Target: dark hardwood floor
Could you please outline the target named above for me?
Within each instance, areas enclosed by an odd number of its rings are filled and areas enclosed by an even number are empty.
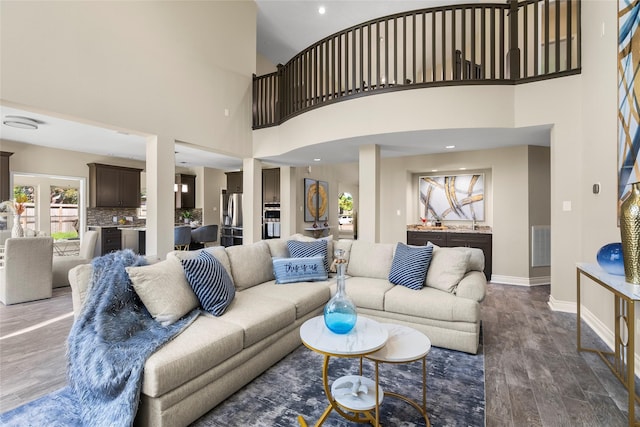
[[[596,354],[576,352],[576,315],[554,312],[548,308],[549,286],[543,286],[530,288],[489,284],[487,297],[482,306],[483,329],[486,379],[486,426],[626,426],[627,395],[624,388]],[[66,385],[65,342],[73,320],[70,288],[55,289],[53,299],[10,306],[0,305],[0,412],[6,411]],[[604,346],[597,336],[583,323],[583,342],[592,346]]]

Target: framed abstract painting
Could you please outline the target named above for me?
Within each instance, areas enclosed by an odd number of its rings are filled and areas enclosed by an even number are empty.
[[[419,176],[419,216],[428,220],[447,220],[484,221],[485,215],[484,174],[463,174],[465,175]]]

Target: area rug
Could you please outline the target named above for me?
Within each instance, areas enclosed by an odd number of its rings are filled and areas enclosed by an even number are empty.
[[[323,413],[327,405],[321,378],[323,357],[301,345],[278,363],[194,423],[192,427],[298,427],[297,415],[302,415],[311,427]],[[484,360],[481,344],[478,355],[474,355],[433,347],[427,358],[427,411],[432,427],[482,427],[485,423]],[[78,426],[78,411],[67,387],[0,415],[0,426],[36,426],[61,427]],[[408,364],[383,364],[380,368],[380,379],[384,389],[421,399],[422,363],[415,362]],[[381,424],[387,427],[425,427],[425,422],[415,408],[398,399],[386,396],[381,407]],[[359,366],[355,359],[334,359],[330,363],[330,378],[357,373]],[[333,412],[323,424],[327,427],[351,427],[363,425],[349,422]],[[365,363],[365,375],[373,373],[373,365]]]
[[[323,356],[301,346],[242,389],[195,422],[192,427],[292,427],[298,425],[297,416],[302,415],[309,426],[314,425],[327,406],[321,375]],[[427,358],[427,411],[432,427],[474,426],[481,427],[485,425],[484,362],[481,345],[478,355],[474,355],[433,347]],[[408,364],[380,364],[380,381],[385,390],[398,392],[421,402],[422,363],[416,362]],[[381,409],[380,419],[383,426],[420,427],[426,423],[417,410],[401,400],[391,397],[385,397]],[[356,359],[340,359],[332,358],[330,362],[329,377],[334,379],[343,375],[358,374],[359,365]],[[329,427],[349,427],[364,425],[347,421],[333,411],[323,425]],[[364,374],[373,378],[373,364],[365,363]]]

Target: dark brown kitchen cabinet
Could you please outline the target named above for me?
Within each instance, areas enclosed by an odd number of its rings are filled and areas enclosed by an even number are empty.
[[[243,193],[243,171],[237,172],[226,172],[227,178],[227,194],[236,193]]]
[[[90,171],[89,177],[90,191],[90,207],[109,207],[136,208],[140,207],[140,177],[141,169],[130,168],[94,163],[88,164]]]
[[[175,194],[176,198],[176,208],[183,209],[192,209],[196,207],[196,175],[180,174],[176,174],[175,181],[177,185]]]
[[[439,231],[417,231],[407,230],[407,244],[419,246],[425,245],[429,242],[442,247],[467,247],[478,248],[483,250],[485,258],[485,266],[484,273],[489,281],[492,273],[492,234],[486,233],[445,232]]]
[[[98,237],[95,249],[94,256],[100,256],[112,252],[120,250],[122,247],[122,237],[121,230],[114,226],[112,227],[89,226],[88,229],[98,231]]]
[[[262,174],[263,203],[269,203],[280,202],[280,171],[279,167],[274,169],[262,169]]]

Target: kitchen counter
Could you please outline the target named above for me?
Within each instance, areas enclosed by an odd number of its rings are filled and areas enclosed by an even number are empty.
[[[444,226],[438,227],[432,226],[428,226],[417,224],[407,225],[407,231],[428,232],[438,232],[461,233],[491,234],[492,234],[492,229],[488,226],[479,226],[475,230],[470,227],[466,226]]]

